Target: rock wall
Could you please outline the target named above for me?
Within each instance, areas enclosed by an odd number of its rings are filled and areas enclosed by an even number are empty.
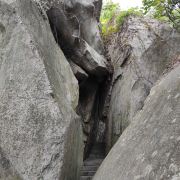
[[[61,26],[62,27],[63,23],[66,23],[66,28],[62,28],[61,28],[60,33],[63,32],[69,37],[72,44],[73,40],[74,42],[73,37],[67,35],[68,33],[73,35],[75,39],[76,37],[81,38],[87,42],[90,46],[98,52],[98,53],[103,54],[103,45],[99,29],[99,21],[100,13],[102,5],[102,0],[88,0],[90,1],[82,0],[33,0],[38,3],[40,7],[41,8],[48,12],[50,10],[52,14],[50,16],[49,14],[50,22],[52,19],[54,26],[55,24],[56,29],[60,29]],[[55,22],[52,17],[55,17],[57,21]],[[59,20],[60,24],[56,24]],[[63,37],[65,37],[64,34]],[[69,22],[66,21],[68,20]]]
[[[95,127],[99,118],[94,116],[95,112],[94,111],[96,105],[97,91],[98,93],[102,82],[105,80],[109,73],[109,64],[104,56],[104,49],[102,40],[100,35],[99,22],[100,13],[102,5],[102,0],[92,0],[88,1],[84,0],[64,0],[66,1],[58,0],[33,0],[38,4],[39,8],[43,13],[44,9],[48,16],[53,33],[57,43],[59,44],[70,64],[73,71],[75,75],[78,80],[80,88],[80,94],[79,105],[77,109],[78,114],[82,117],[83,123],[84,140],[85,148],[85,155],[94,141],[92,134]]]
[[[131,16],[124,22],[120,32],[112,36],[107,48],[114,70],[113,78],[111,83],[111,69],[110,64],[104,56],[104,50],[99,27],[99,17],[102,4],[102,0],[89,1],[83,0],[0,0],[0,142],[0,180],[29,180],[33,179],[54,180],[79,180],[81,166],[84,159],[100,157],[104,159],[104,149],[106,144],[107,152],[115,144],[95,176],[95,180],[108,180],[151,179],[164,180],[180,178],[179,140],[179,122],[180,116],[179,112],[180,68],[179,62],[180,52],[180,35],[167,24],[149,19]],[[94,153],[100,150],[99,156]],[[84,173],[89,174],[89,170]]]
[[[37,8],[32,1],[16,0],[1,0],[0,3],[0,100],[0,179],[4,180],[21,179],[28,180],[42,179],[46,180],[53,179],[74,180],[79,178],[79,169],[82,163],[83,152],[82,137],[82,132],[80,119],[74,111],[78,104],[78,95],[79,97],[78,83],[64,55],[55,42],[49,24],[47,16],[42,16]]]
[[[159,22],[156,20],[144,18],[135,17],[131,16],[126,20],[121,28],[121,31],[113,36],[108,46],[108,52],[113,64],[114,68],[114,72],[112,84],[112,90],[109,114],[109,121],[107,133],[107,137],[108,151],[133,119],[137,112],[141,110],[144,106],[144,102],[148,95],[155,82],[160,78],[165,70],[175,62],[177,61],[180,53],[180,35],[166,23]]]
[[[180,178],[180,110],[180,67],[179,63],[175,65],[173,70],[161,78],[151,90],[150,94],[146,100],[145,100],[143,109],[138,112],[131,123],[123,133],[104,161],[93,179],[94,180],[132,180],[176,180]]]

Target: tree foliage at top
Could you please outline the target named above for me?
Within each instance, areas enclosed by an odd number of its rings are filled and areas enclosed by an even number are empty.
[[[156,18],[163,19],[163,18],[168,20],[171,21],[175,28],[178,28],[176,29],[180,30],[180,0],[143,0],[144,9],[146,14],[150,12],[152,12],[154,17]]]
[[[131,15],[135,15],[139,16],[143,15],[142,11],[140,9],[136,8],[131,8],[127,10],[121,10],[119,5],[118,3],[114,3],[111,1],[108,2],[108,3],[104,5],[102,9],[100,21],[101,21],[102,29],[102,33],[104,37],[106,37],[110,35],[115,32],[119,31],[119,30],[125,19],[127,17]]]
[[[145,14],[147,16],[152,16],[157,19],[162,20],[169,21],[174,27],[180,31],[180,0],[143,0],[143,5],[142,9],[136,8],[131,8],[127,10],[122,11],[118,3],[114,3],[110,0],[103,6],[100,21],[101,21],[102,29],[102,33],[104,37],[107,37],[112,34],[118,31],[126,18],[127,17],[131,15],[142,16]]]

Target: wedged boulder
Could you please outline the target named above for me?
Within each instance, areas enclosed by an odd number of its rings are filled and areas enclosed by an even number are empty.
[[[157,84],[151,89],[151,93],[146,100],[143,109],[137,113],[135,117],[131,123],[123,133],[106,158],[100,167],[93,180],[148,180],[175,180],[180,179],[180,105],[180,65],[174,65],[178,66],[157,82]]]
[[[75,76],[79,82],[79,84],[80,84],[85,81],[88,77],[88,74],[81,68],[77,65],[71,61],[69,61],[71,68]]]
[[[101,8],[101,0],[92,1],[94,0],[87,1],[85,0],[64,0],[66,1],[58,0],[33,0],[39,3],[39,8],[46,11],[56,40],[62,49],[67,58],[71,60],[83,69],[89,74],[97,75],[101,77],[108,73],[108,68],[107,63],[103,55],[104,54],[104,50],[99,28],[99,16]]]
[[[180,35],[166,23],[158,22],[157,20],[135,17],[132,16],[127,19],[121,28],[121,31],[114,36],[108,47],[108,51],[112,61],[114,67],[114,71],[111,100],[109,114],[108,145],[110,149],[125,129],[133,119],[137,112],[143,108],[144,102],[150,91],[155,82],[159,79],[165,70],[175,62],[180,54]]]
[[[79,114],[82,118],[84,136],[85,150],[85,155],[94,140],[92,137],[92,132],[95,128],[95,124],[97,124],[98,119],[93,116],[96,103],[95,100],[97,98],[96,95],[100,85],[108,74],[109,69],[109,65],[104,56],[104,49],[100,34],[99,27],[99,21],[100,13],[102,5],[102,0],[60,0],[34,0],[42,11],[46,11],[48,16],[53,33],[56,41],[60,46],[71,65],[73,71],[75,75],[79,81],[80,89]],[[99,138],[103,136],[101,131]]]
[[[99,29],[99,19],[97,20],[98,17],[101,9],[101,5],[102,0],[88,0],[90,1],[84,0],[66,0],[67,3],[65,4],[68,4],[68,1],[71,1],[72,6],[67,6],[67,11],[68,13],[72,13],[78,18],[78,22],[80,26],[80,34],[81,38],[85,40],[88,44],[100,54],[103,54],[104,52],[103,45]]]
[[[83,153],[82,146],[82,130],[80,120],[74,111],[78,103],[78,83],[65,57],[53,38],[49,24],[47,19],[41,15],[37,7],[30,0],[0,0],[0,160],[0,176],[2,180],[8,179],[10,180],[18,179],[31,180],[42,179],[47,180],[51,179],[53,180],[57,179],[70,180],[78,179],[79,175],[79,169],[81,165]]]
[[[107,64],[106,59],[95,51],[86,41],[82,40],[78,40],[77,47],[75,53],[76,56],[73,55],[72,60],[77,64],[87,71],[89,74],[99,76],[107,75],[108,71],[107,68]]]
[[[88,0],[90,1],[84,0],[36,0],[34,1],[39,1],[46,10],[48,5],[48,9],[54,8],[63,9],[64,12],[69,21],[71,21],[69,25],[73,28],[75,34],[77,35],[83,39],[93,48],[99,53],[102,54],[104,53],[103,43],[101,37],[99,29],[99,21],[100,13],[102,5],[102,0]]]

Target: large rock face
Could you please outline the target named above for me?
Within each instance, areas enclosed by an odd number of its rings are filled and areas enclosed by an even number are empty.
[[[54,36],[57,42],[63,51],[65,55],[70,63],[74,73],[79,82],[80,90],[80,97],[78,109],[79,114],[82,118],[83,122],[84,140],[86,146],[84,150],[89,149],[89,144],[94,141],[91,137],[91,135],[97,120],[93,116],[96,103],[95,101],[96,99],[98,90],[101,82],[103,82],[107,75],[108,75],[109,67],[107,60],[104,57],[104,50],[102,40],[100,35],[99,22],[99,18],[102,4],[102,0],[38,0],[34,0],[38,5],[40,10],[47,13]]]
[[[56,40],[59,44],[66,56],[74,62],[88,73],[92,75],[100,76],[101,77],[107,74],[108,70],[107,63],[103,56],[104,51],[99,28],[99,17],[101,8],[102,0],[95,0],[97,1],[92,0],[88,1],[84,0],[34,0],[38,5],[39,3],[39,8],[43,11],[47,12],[48,17],[50,21],[51,27]]]
[[[54,14],[58,15],[57,11],[59,11],[59,13],[63,13],[65,14],[61,16],[61,19],[65,18],[63,16],[65,15],[67,19],[68,19],[72,22],[66,22],[68,21],[64,22],[70,25],[68,25],[69,29],[68,30],[75,36],[81,37],[83,39],[98,52],[101,54],[104,50],[103,49],[102,42],[101,38],[98,24],[99,24],[100,11],[101,11],[102,4],[102,0],[88,0],[90,1],[82,0],[33,0],[40,4],[41,7],[46,11],[52,9],[57,12],[57,13]],[[56,20],[61,22],[60,27],[62,24],[63,20],[59,19],[60,17],[56,16]],[[61,30],[65,32],[66,34],[65,30]],[[67,27],[66,28],[67,31]]]
[[[50,29],[46,16],[42,17],[35,5],[31,1],[17,0],[1,0],[0,3],[0,100],[0,179],[5,180],[12,180],[16,179],[33,180],[39,179],[50,180],[56,180],[60,179],[67,180],[73,180],[78,179],[78,174],[82,159],[82,137],[80,121],[73,109],[77,108],[78,100],[78,84],[73,74],[71,69],[62,52],[56,44]]]
[[[108,49],[109,54],[112,60],[112,63],[114,67],[114,73],[112,87],[112,94],[111,98],[109,114],[108,137],[108,148],[111,148],[125,129],[133,119],[137,112],[143,108],[145,100],[154,84],[168,67],[175,62],[180,54],[180,35],[173,29],[168,25],[158,21],[154,20],[146,19],[135,17],[129,17],[125,22],[120,32],[113,37]]]
[[[176,180],[180,179],[180,110],[180,65],[179,65],[164,77],[153,87],[149,96],[146,100],[143,108],[135,117],[127,129],[123,133],[102,164],[95,176],[93,180],[148,180]]]

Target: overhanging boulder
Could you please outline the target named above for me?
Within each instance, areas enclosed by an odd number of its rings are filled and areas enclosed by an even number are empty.
[[[33,0],[39,3],[40,9],[45,10],[48,16],[54,36],[56,40],[62,49],[67,58],[71,60],[83,69],[89,74],[97,75],[102,77],[108,73],[108,64],[106,60],[103,56],[104,54],[104,50],[102,40],[100,35],[100,31],[98,23],[99,15],[101,8],[101,1],[97,1],[89,0],[91,1],[81,0],[67,0],[63,1],[59,0]]]

